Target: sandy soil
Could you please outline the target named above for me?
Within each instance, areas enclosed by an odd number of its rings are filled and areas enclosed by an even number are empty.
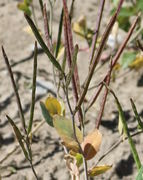
[[[22,30],[28,25],[22,13],[17,8],[17,0],[0,0],[0,45],[4,46],[11,63],[11,64],[19,62],[25,59],[25,62],[19,63],[12,68],[19,90],[26,119],[28,120],[31,97],[32,66],[33,58],[29,57],[32,51],[31,47],[34,43],[35,38]],[[0,125],[0,162],[12,149],[16,149],[15,152],[0,164],[0,173],[3,180],[30,180],[35,179],[28,163],[25,159],[20,148],[17,148],[17,142],[10,126],[4,115],[8,114],[20,128],[21,126],[15,99],[11,85],[2,55],[2,53],[0,53]],[[35,168],[39,177],[44,180],[66,180],[71,179],[67,170],[63,159],[64,155],[57,133],[45,123],[41,127],[34,135],[32,147],[33,153],[33,160]],[[140,69],[140,72],[133,71],[119,78],[114,82],[111,83],[112,88],[114,89],[124,108],[127,120],[130,126],[131,132],[134,132],[137,124],[134,119],[129,99],[132,97],[134,99],[139,111],[140,115],[143,116],[143,92],[142,94],[143,88],[142,73]],[[100,162],[100,164],[111,164],[113,165],[112,169],[105,174],[94,179],[115,180],[121,179],[126,180],[131,180],[135,179],[137,173],[127,140],[125,141]],[[118,121],[118,115],[115,103],[111,95],[109,95],[101,125],[100,129],[103,135],[103,141],[99,152],[95,158],[90,164],[96,163],[100,156],[106,152],[113,144],[119,140],[119,135],[117,127]],[[44,100],[49,92],[55,93],[52,74],[52,68],[46,56],[42,53],[38,55],[38,70],[37,85],[36,104],[34,120],[35,125],[41,121],[42,117],[39,105],[39,100]],[[98,7],[97,1],[93,0],[80,0],[75,3],[74,17],[73,21],[77,20],[80,15],[85,15],[89,26],[93,28],[95,24]],[[89,51],[83,51],[79,53],[78,60],[79,69],[81,82],[83,82],[86,76],[88,64],[89,55]],[[90,132],[94,128],[101,99],[90,109],[86,119],[90,121],[86,124],[86,132]],[[57,1],[55,5],[54,20],[53,26],[54,34],[54,39],[57,32],[59,16],[61,9],[61,2]],[[134,138],[136,146],[142,161],[143,150],[140,145],[143,144],[143,139],[142,135],[139,135]],[[105,65],[102,70],[98,71],[93,80],[91,86],[97,83],[97,79],[101,79],[107,69],[107,65]],[[36,14],[39,24],[40,29],[43,29],[43,25],[41,15],[38,6],[38,1],[35,1]],[[109,2],[107,0],[102,27],[108,22],[109,7]],[[87,45],[83,40],[79,43],[81,48],[87,47]],[[88,100],[94,91],[92,90],[86,95]],[[75,35],[75,42],[79,40]],[[119,73],[124,74],[124,71]]]

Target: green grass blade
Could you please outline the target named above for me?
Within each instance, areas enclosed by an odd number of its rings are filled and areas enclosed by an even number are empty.
[[[115,99],[119,113],[120,116],[122,121],[124,131],[128,138],[128,140],[131,150],[132,154],[136,164],[138,171],[141,167],[141,164],[136,148],[131,136],[126,122],[125,116],[119,101],[115,94],[111,89],[110,91],[113,95]]]
[[[32,20],[29,16],[25,14],[25,17],[32,30],[34,34],[37,39],[37,40],[41,46],[42,48],[49,58],[49,59],[54,66],[60,71],[63,73],[62,69],[60,65],[53,55],[52,54],[46,45],[41,36],[38,30]]]
[[[139,129],[140,127],[143,131],[143,122],[142,122],[137,110],[137,109],[132,99],[130,99],[133,111],[135,115],[136,120],[137,118]]]
[[[63,14],[63,8],[61,13],[59,26],[58,35],[56,48],[55,57],[57,58],[59,52],[61,41],[62,30],[63,22],[63,16],[64,12]]]
[[[37,70],[37,42],[35,42],[34,57],[33,71],[33,75],[32,90],[32,98],[31,102],[30,117],[28,129],[28,134],[31,132],[33,121],[34,114],[35,100],[36,84]]]
[[[14,131],[17,139],[20,145],[25,156],[25,158],[29,160],[28,152],[26,151],[23,141],[23,137],[20,131],[12,119],[8,116],[7,117],[6,115],[7,119],[13,128]]]
[[[139,171],[138,176],[137,174],[136,180],[143,180],[143,166],[142,166]]]
[[[39,4],[41,9],[42,16],[43,14],[43,0],[39,0]]]

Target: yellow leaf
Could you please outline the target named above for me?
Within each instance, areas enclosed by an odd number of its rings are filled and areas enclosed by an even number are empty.
[[[137,55],[135,60],[128,66],[131,68],[133,68],[137,70],[143,66],[143,55],[141,54],[139,55]]]
[[[120,69],[121,67],[122,66],[118,63],[117,62],[113,69],[114,71],[115,69],[115,71]]]
[[[85,35],[84,30],[76,21],[74,24],[73,22],[73,30],[74,32],[82,37],[86,36]]]
[[[63,110],[63,106],[62,108],[60,101],[58,101],[58,99],[54,97],[51,96],[47,97],[47,98],[45,102],[45,105],[48,111],[51,116],[58,114],[58,115],[62,115]]]
[[[59,49],[58,57],[57,55],[57,60],[58,60],[63,56],[65,49],[66,48],[62,47]]]
[[[98,131],[100,130],[96,129],[94,131],[86,136],[82,144],[82,147],[86,160],[89,160],[93,158],[99,150],[100,144],[101,146],[102,134]]]
[[[92,169],[88,171],[89,176],[91,176],[91,177],[99,175],[104,173],[112,167],[111,165],[105,165],[101,166],[96,166],[92,168]]]
[[[79,22],[74,22],[73,25],[73,30],[74,32],[82,37],[85,37],[86,24],[86,20],[84,16],[81,16],[78,21]]]

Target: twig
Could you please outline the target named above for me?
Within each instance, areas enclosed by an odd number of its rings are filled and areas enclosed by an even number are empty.
[[[127,44],[129,39],[130,39],[131,35],[132,35],[133,31],[135,28],[139,18],[139,15],[138,15],[131,27],[124,41],[119,48],[119,49],[115,55],[112,61],[111,70],[110,69],[111,73],[113,69],[121,55]],[[92,98],[89,103],[88,108],[87,106],[86,111],[94,104],[97,98],[100,93],[102,88],[103,88],[102,82],[105,82],[108,76],[109,71],[107,74],[101,82],[101,84],[98,90]]]
[[[93,37],[92,44],[92,48],[90,60],[90,64],[91,66],[94,57],[96,45],[98,37],[100,26],[103,12],[105,1],[106,0],[102,0],[100,1],[100,5],[99,9],[97,22],[95,30],[95,33]]]
[[[107,98],[108,93],[108,89],[106,88],[104,93],[103,98],[101,105],[99,114],[96,121],[96,127],[98,130],[101,122],[101,119],[103,115],[105,105]],[[106,80],[106,84],[109,85],[110,84],[110,80],[111,72],[110,70]]]
[[[82,103],[83,102],[85,97],[88,90],[89,85],[91,81],[95,68],[97,65],[99,61],[100,57],[105,45],[111,30],[115,22],[120,11],[120,9],[124,1],[125,0],[120,0],[118,7],[114,15],[114,17],[113,15],[104,33],[99,47],[92,63],[89,73],[85,82],[85,85],[80,97],[77,103],[74,113],[76,113],[80,107]]]
[[[74,51],[73,46],[73,41],[72,37],[71,26],[69,18],[68,11],[67,7],[66,2],[67,1],[63,0],[64,12],[64,29],[65,41],[65,45],[67,56],[67,57],[69,68],[71,68],[72,62],[72,55]],[[72,84],[74,96],[75,102],[76,104],[78,101],[78,93],[80,89],[79,86],[80,88],[78,73],[77,67],[76,65],[74,73],[72,77]],[[78,112],[79,112],[79,121],[82,126],[83,126],[83,119],[81,107]]]
[[[119,49],[114,57],[112,63],[113,61],[112,66],[112,70],[113,68],[116,64],[121,55],[129,40],[136,26],[140,16],[140,13],[136,18],[129,30],[129,31],[124,41],[119,48]]]
[[[96,165],[99,164],[100,161],[102,160],[111,152],[123,142],[124,142],[122,137],[118,140],[120,141],[118,141],[111,146],[108,150],[108,151],[103,154],[98,160],[96,164]],[[138,131],[140,132],[137,132],[131,135],[131,137],[133,137],[139,134],[143,133],[143,131]],[[125,140],[129,139],[127,138],[129,137],[125,137]]]
[[[4,158],[0,160],[0,164],[1,164],[6,160],[15,152],[16,152],[16,150],[20,147],[18,143],[11,151],[7,153],[5,157],[2,157]]]

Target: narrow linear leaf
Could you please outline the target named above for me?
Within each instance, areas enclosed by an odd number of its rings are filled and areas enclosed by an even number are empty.
[[[62,29],[63,25],[63,13],[64,15],[63,10],[62,8],[62,12],[61,12],[59,26],[58,35],[56,47],[55,57],[57,58],[57,57],[59,53],[61,42]]]
[[[143,180],[143,166],[142,166],[139,171],[138,176],[137,174],[136,180]]]
[[[73,75],[76,65],[77,59],[78,49],[79,51],[78,45],[75,45],[73,56],[72,64],[66,79],[66,87],[68,87],[71,81],[71,79]]]
[[[48,111],[44,104],[45,103],[40,102],[40,105],[43,116],[47,123],[52,127],[54,127],[53,124],[53,120]]]
[[[116,102],[117,106],[121,119],[123,125],[123,129],[128,138],[128,140],[131,150],[133,157],[136,163],[137,168],[140,169],[141,165],[141,164],[136,148],[131,136],[126,122],[125,116],[119,101],[115,94],[111,89],[110,91],[114,97]]]
[[[62,69],[60,65],[53,55],[52,54],[46,45],[41,36],[38,30],[32,20],[29,16],[25,14],[25,17],[33,32],[37,40],[43,49],[45,53],[46,53],[49,58],[49,59],[54,66],[60,71],[63,73]]]
[[[32,95],[31,102],[30,117],[28,129],[28,134],[31,132],[33,121],[34,114],[35,100],[36,84],[37,70],[37,42],[35,42],[34,56],[33,71],[33,75],[32,90]]]
[[[22,149],[25,156],[25,158],[29,160],[28,153],[25,148],[23,141],[23,137],[20,131],[14,122],[10,117],[6,115],[7,118],[9,122],[13,128],[14,131],[17,139]]]
[[[65,117],[57,115],[56,114],[53,118],[53,122],[54,126],[62,140],[63,140],[63,144],[70,150],[72,150],[76,152],[80,151],[79,150],[79,148],[78,144],[75,139],[75,135],[74,134],[72,121],[70,119],[66,119]],[[83,140],[83,136],[82,133],[76,125],[75,129],[76,127],[76,135],[79,142],[80,144]]]
[[[96,166],[92,168],[92,169],[88,171],[89,176],[92,177],[105,173],[107,171],[113,167],[110,165],[104,165],[102,166]]]
[[[42,14],[43,16],[43,0],[39,0],[39,2]]]
[[[137,109],[132,99],[130,99],[133,111],[135,115],[136,119],[138,122],[139,129],[140,127],[143,131],[143,122],[142,122],[137,110]]]

